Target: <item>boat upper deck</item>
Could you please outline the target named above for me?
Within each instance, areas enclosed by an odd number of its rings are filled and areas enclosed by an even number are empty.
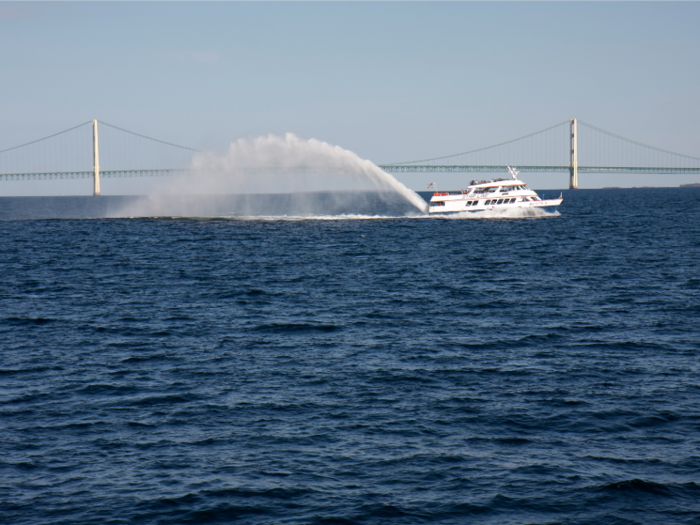
[[[495,180],[483,181],[471,181],[470,185],[465,190],[448,192],[437,192],[433,193],[433,196],[446,196],[472,194],[492,193],[497,191],[500,187],[501,192],[507,192],[520,190],[525,191],[530,191],[525,182],[519,180],[509,179],[493,179]]]

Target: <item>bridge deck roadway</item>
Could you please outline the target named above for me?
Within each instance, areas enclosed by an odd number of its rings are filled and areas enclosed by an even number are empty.
[[[480,166],[466,165],[379,165],[380,168],[388,172],[398,173],[413,172],[508,172],[507,166],[485,165]],[[631,173],[642,174],[646,173],[661,174],[700,174],[700,168],[644,167],[618,167],[584,166],[578,165],[578,173]],[[516,166],[517,171],[525,173],[569,173],[570,166]]]
[[[487,165],[480,166],[466,165],[378,165],[385,171],[395,173],[420,172],[451,172],[504,173],[508,171],[507,166]],[[578,166],[578,173],[617,173],[640,174],[700,174],[700,168],[644,167],[618,167]],[[0,174],[0,181],[76,179],[89,178],[93,176],[93,171],[74,171],[72,172],[48,172]],[[188,173],[195,170],[181,169],[143,169],[141,170],[105,170],[100,172],[101,176],[105,178],[154,177]],[[327,172],[330,168],[309,166],[292,168],[274,167],[239,168],[240,171],[268,172]],[[517,166],[518,171],[525,173],[569,173],[570,166]]]

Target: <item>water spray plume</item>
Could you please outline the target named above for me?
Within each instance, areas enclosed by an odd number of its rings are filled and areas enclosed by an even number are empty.
[[[401,196],[418,211],[425,214],[428,206],[421,197],[370,161],[362,159],[351,151],[314,139],[305,140],[291,133],[282,136],[269,135],[256,138],[244,138],[233,142],[224,154],[209,152],[195,154],[192,162],[195,178],[183,177],[168,189],[168,193],[231,194],[264,194],[326,192],[374,192]]]

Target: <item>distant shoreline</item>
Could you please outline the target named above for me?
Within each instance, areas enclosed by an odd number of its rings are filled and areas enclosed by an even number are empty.
[[[668,188],[669,189],[676,188],[676,186],[656,186],[624,187],[615,186],[611,187],[603,187],[599,189],[664,189]],[[692,183],[688,184],[682,184],[677,187],[700,187],[700,183]]]

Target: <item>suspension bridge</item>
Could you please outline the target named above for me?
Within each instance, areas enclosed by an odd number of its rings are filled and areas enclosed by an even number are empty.
[[[507,172],[508,164],[525,173],[569,173],[569,189],[578,189],[578,173],[645,174],[683,174],[700,175],[700,158],[670,151],[641,143],[604,130],[576,119],[571,119],[516,139],[451,155],[378,166],[386,171],[395,173],[418,172]],[[139,134],[102,121],[93,120],[29,143],[0,150],[0,181],[37,180],[91,178],[93,182],[93,195],[100,195],[100,178],[167,176],[177,174],[197,174],[192,168],[192,159],[197,150]]]

